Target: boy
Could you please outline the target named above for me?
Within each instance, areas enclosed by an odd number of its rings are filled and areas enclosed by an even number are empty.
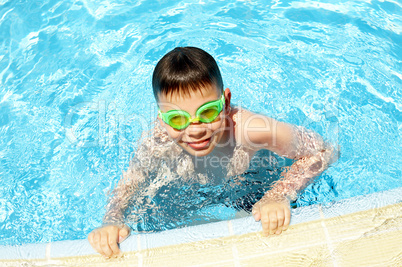
[[[118,245],[129,235],[130,229],[126,224],[128,207],[140,199],[141,192],[145,191],[148,196],[154,190],[179,176],[199,182],[205,179],[211,182],[211,177],[227,177],[244,173],[252,157],[258,150],[266,149],[285,157],[297,160],[292,166],[282,173],[282,177],[252,208],[252,213],[256,221],[261,221],[264,235],[278,234],[287,229],[290,221],[290,201],[295,199],[298,192],[305,188],[310,182],[336,160],[336,154],[333,147],[324,142],[319,135],[300,127],[293,126],[249,111],[231,107],[231,93],[228,88],[224,89],[220,71],[213,57],[203,50],[193,47],[178,47],[168,53],[159,61],[154,70],[152,83],[155,98],[158,105],[158,122],[151,137],[143,140],[127,170],[114,190],[104,218],[103,227],[97,228],[89,234],[88,239],[95,250],[107,257],[121,255]],[[156,178],[151,181],[150,176],[152,172]]]

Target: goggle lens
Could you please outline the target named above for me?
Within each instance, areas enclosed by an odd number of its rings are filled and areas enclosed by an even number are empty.
[[[199,115],[200,121],[202,122],[209,123],[215,120],[219,114],[220,110],[219,112],[218,107],[213,107],[202,111]]]
[[[181,115],[177,115],[169,119],[168,124],[174,128],[179,129],[181,129],[186,128],[189,123],[189,119],[185,116]]]
[[[223,108],[223,104],[225,103],[225,99],[223,93],[221,99],[209,102],[205,104],[198,109],[196,113],[196,118],[192,119],[190,114],[185,111],[179,110],[173,110],[163,113],[159,110],[159,114],[163,121],[168,124],[172,127],[178,130],[181,130],[187,127],[193,122],[198,121],[205,123],[211,123],[216,119]]]

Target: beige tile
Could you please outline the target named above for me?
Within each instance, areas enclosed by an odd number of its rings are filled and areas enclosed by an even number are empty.
[[[138,257],[136,251],[131,253],[125,253],[123,258],[118,258],[104,259],[102,256],[98,255],[83,256],[75,257],[57,258],[53,260],[59,263],[63,266],[88,266],[92,267],[101,266],[138,266]]]
[[[402,203],[394,205],[333,218],[294,225],[278,236],[263,237],[260,232],[228,237],[150,249],[135,252],[125,253],[125,258],[105,260],[101,256],[95,255],[77,257],[55,258],[50,263],[56,266],[137,266],[239,266],[301,266],[402,266],[402,207]],[[42,265],[47,262],[42,260],[22,261],[1,261],[2,266],[37,265]]]
[[[239,253],[239,258],[246,258],[250,255],[256,254],[259,255],[274,255],[278,253],[291,251],[311,247],[324,246],[325,248],[327,243],[326,241],[325,234],[320,221],[313,221],[315,222],[299,224],[294,226],[290,226],[288,230],[279,235],[275,235],[264,237],[261,232],[239,236],[238,241],[236,243]]]
[[[191,243],[152,249],[142,251],[144,266],[180,266],[203,265],[207,266],[209,265],[230,266],[234,266],[234,261],[232,247],[234,238],[228,237],[227,238],[223,238]]]
[[[42,266],[47,262],[44,260],[0,260],[0,266],[4,267],[8,267],[25,266],[36,266],[37,264]]]
[[[381,208],[373,209],[343,216],[340,216],[325,220],[324,223],[328,231],[331,240],[335,242],[353,238],[358,238],[363,235],[374,232],[383,231],[387,231],[393,228],[402,227],[402,202],[397,204],[388,206]]]
[[[393,231],[378,233],[370,235],[364,235],[357,239],[335,243],[335,252],[340,266],[402,266],[402,228],[398,231]]]
[[[324,221],[330,239],[333,244],[335,257],[341,266],[402,266],[402,203],[369,210],[329,219]]]
[[[279,253],[269,254],[252,254],[247,258],[241,259],[241,266],[287,266],[291,267],[310,266],[318,266],[322,267],[329,266],[334,266],[331,256],[326,245],[320,245],[316,246],[312,246],[296,250]]]

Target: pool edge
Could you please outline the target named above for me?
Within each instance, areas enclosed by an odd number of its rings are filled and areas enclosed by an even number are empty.
[[[171,246],[233,236],[251,234],[262,230],[261,225],[250,216],[242,218],[175,229],[156,233],[133,235],[121,244],[121,248],[123,252],[133,252],[161,247]],[[291,226],[335,217],[388,206],[402,202],[402,187],[386,191],[378,192],[363,196],[359,196],[330,203],[323,205],[315,205],[296,208],[292,212]],[[30,244],[19,246],[0,246],[0,262],[5,263],[9,262],[35,260],[44,264],[51,264],[55,259],[59,258],[83,256],[97,256],[97,254],[92,248],[86,239],[78,240],[60,241],[42,244]]]

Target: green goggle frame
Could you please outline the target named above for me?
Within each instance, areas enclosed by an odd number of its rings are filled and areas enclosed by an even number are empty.
[[[188,127],[191,123],[195,122],[210,123],[214,121],[218,116],[222,110],[225,103],[225,97],[223,93],[220,99],[208,102],[199,107],[196,112],[195,118],[191,118],[191,116],[188,112],[181,110],[169,110],[168,112],[162,113],[159,108],[158,114],[162,119],[166,123],[172,127],[178,130],[182,130]]]

